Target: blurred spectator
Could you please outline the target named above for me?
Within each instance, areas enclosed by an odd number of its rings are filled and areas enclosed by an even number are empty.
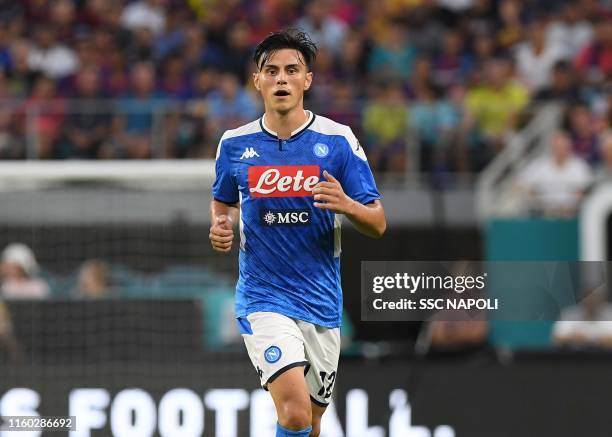
[[[149,62],[153,61],[154,53],[154,36],[150,29],[145,27],[142,27],[135,30],[130,41],[130,43],[125,50],[125,57],[128,63],[131,64],[143,62]]]
[[[589,105],[592,113],[595,131],[601,134],[607,130],[612,128],[612,78],[594,90],[587,88],[588,93],[584,93],[588,96]]]
[[[472,68],[476,65],[484,65],[488,61],[498,55],[497,50],[497,46],[493,37],[489,32],[477,32],[474,38],[472,50]]]
[[[126,5],[121,15],[121,22],[123,26],[131,31],[136,31],[143,28],[149,29],[155,35],[161,34],[165,28],[165,11],[163,7],[164,0],[139,0]]]
[[[128,66],[127,65],[126,59],[122,51],[117,48],[114,50],[110,50],[107,54],[105,58],[101,59],[101,72],[103,91],[105,95],[116,98],[124,95],[128,93],[130,88],[130,77],[127,73]]]
[[[185,67],[185,63],[183,58],[179,56],[170,56],[164,63],[162,71],[162,75],[161,88],[163,92],[167,97],[182,100],[189,98],[192,94],[191,84]]]
[[[546,34],[547,22],[543,19],[534,19],[529,25],[527,29],[527,40],[517,45],[515,53],[515,57],[518,75],[522,82],[534,93],[550,85],[551,81],[551,73],[554,65],[559,61],[568,58],[569,54],[566,47],[558,44],[555,40],[546,40]]]
[[[54,143],[58,138],[60,134],[62,122],[65,114],[65,107],[64,103],[57,95],[57,84],[49,77],[42,75],[35,80],[33,85],[31,94],[25,102],[22,109],[24,131],[27,130],[29,134],[35,136],[31,139],[36,143],[36,157],[46,159],[51,157]]]
[[[100,260],[94,259],[85,262],[80,266],[76,288],[74,292],[75,297],[87,299],[97,299],[109,297],[112,293],[109,284],[109,269],[106,263]]]
[[[108,48],[101,45],[98,47],[95,45],[94,40],[89,34],[83,34],[78,37],[74,45],[75,47],[76,53],[81,70],[86,68],[97,67],[101,66],[103,63],[102,61],[109,52]],[[72,81],[68,80],[61,83],[68,86],[67,94],[71,94],[71,89],[73,85]],[[97,44],[101,41],[95,41]]]
[[[15,336],[12,320],[9,310],[6,304],[0,298],[0,364],[4,364],[8,362],[13,364],[21,361],[22,357],[22,352]]]
[[[139,63],[133,67],[130,77],[130,91],[122,98],[118,100],[116,108],[117,114],[113,122],[116,142],[115,149],[106,153],[104,157],[142,159],[151,157],[152,151],[152,133],[154,117],[166,104],[163,94],[155,89],[155,70],[152,64],[146,63]]]
[[[10,38],[7,30],[4,26],[0,26],[0,70],[5,71],[9,70],[11,66]]]
[[[370,46],[361,33],[357,32],[350,32],[346,37],[338,57],[335,59],[336,67],[336,77],[342,78],[343,81],[351,82],[358,86],[362,84],[367,72],[367,60],[370,49]]]
[[[95,28],[101,25],[109,7],[114,2],[109,2],[105,0],[85,0],[81,5],[81,7],[78,12],[78,20],[79,24],[88,28]]]
[[[595,164],[599,159],[599,153],[598,136],[595,130],[592,114],[588,106],[579,103],[568,108],[566,120],[567,129],[570,135],[572,143],[572,149],[575,154],[590,164]]]
[[[445,171],[449,170],[451,141],[455,137],[459,122],[459,113],[449,101],[445,99],[440,89],[429,82],[416,88],[417,99],[410,107],[410,126],[419,148],[420,164],[420,172],[427,172]]]
[[[334,120],[339,123],[347,125],[351,127],[354,133],[357,138],[362,138],[361,131],[361,105],[354,103],[358,101],[357,91],[351,82],[343,81],[337,81],[331,89],[332,97],[325,100],[325,104],[321,109],[321,114]]]
[[[363,114],[363,122],[366,146],[370,163],[373,169],[377,171],[384,171],[403,172],[406,168],[406,137],[409,122],[408,111],[402,88],[396,81],[379,85],[374,101],[366,105]]]
[[[98,71],[95,67],[87,67],[80,71],[76,79],[76,91],[68,105],[66,118],[62,127],[62,134],[57,143],[55,157],[62,158],[93,159],[100,157],[100,150],[104,142],[109,140],[111,124],[110,108],[102,98],[101,88]]]
[[[30,50],[30,43],[24,39],[17,39],[12,43],[10,52],[11,60],[11,68],[8,72],[7,76],[8,80],[8,90],[12,97],[17,97],[21,98],[27,96],[35,76],[34,72],[30,68],[28,61]]]
[[[577,82],[573,66],[570,62],[562,60],[557,62],[552,69],[552,77],[549,86],[539,90],[534,97],[534,101],[555,101],[564,104],[573,104],[577,102],[581,99],[580,91]]]
[[[551,43],[565,48],[570,56],[573,57],[592,40],[593,32],[591,23],[585,19],[584,10],[581,6],[580,2],[576,0],[568,0],[561,7],[561,14],[560,19],[554,21],[547,30],[547,38]]]
[[[181,50],[185,40],[185,29],[191,25],[188,11],[186,7],[182,7],[178,6],[169,9],[167,17],[165,31],[155,36],[154,50],[156,59],[162,60],[169,56],[176,54]]]
[[[323,102],[326,106],[329,101],[329,97],[332,93],[335,85],[336,77],[334,66],[334,59],[333,54],[329,49],[323,48],[318,51],[315,63],[314,69],[317,78],[308,92],[308,99],[318,102]]]
[[[606,295],[604,287],[599,287],[583,298],[579,304],[565,309],[562,313],[559,321],[557,321],[553,327],[553,339],[555,344],[559,346],[582,347],[603,347],[608,348],[612,347],[612,304],[606,301]]]
[[[39,299],[49,297],[50,291],[47,283],[36,277],[38,273],[39,268],[33,252],[28,246],[20,243],[15,243],[6,247],[2,253],[0,268],[0,294],[7,299]]]
[[[259,116],[259,104],[255,97],[247,91],[241,88],[238,78],[234,74],[228,73],[223,73],[219,80],[219,89],[211,92],[206,99],[207,114],[213,136],[219,139],[223,131],[239,126],[255,119]]]
[[[594,40],[588,45],[580,50],[576,58],[576,65],[579,70],[589,82],[596,82],[612,75],[612,25],[610,25],[610,19],[607,15],[598,18],[595,28]]]
[[[213,90],[215,90],[219,80],[219,73],[214,68],[202,67],[195,72],[192,76],[192,98],[199,99],[207,97]]]
[[[60,79],[75,73],[79,66],[77,57],[73,50],[66,46],[58,42],[56,32],[50,25],[42,25],[35,30],[35,44],[31,49],[28,56],[28,61],[29,67],[33,70],[42,72],[45,75],[54,79]]]
[[[218,68],[223,65],[224,59],[224,53],[220,47],[208,40],[207,36],[201,26],[196,24],[192,24],[185,29],[184,33],[183,52],[183,56],[186,61],[187,68],[192,69],[201,67],[214,68]]]
[[[612,181],[612,131],[607,131],[602,134],[600,144],[600,149],[601,161],[598,167],[596,167],[595,179],[597,183],[606,181],[607,182]]]
[[[428,57],[421,56],[415,59],[414,67],[410,82],[407,87],[410,98],[416,98],[417,90],[428,86],[432,83],[433,73],[433,68],[432,63]]]
[[[508,50],[523,39],[523,32],[522,13],[521,9],[522,5],[519,0],[503,0],[498,4],[499,22],[499,26],[497,32],[497,43],[502,50]]]
[[[592,180],[592,173],[586,162],[572,153],[570,136],[565,132],[558,131],[551,138],[547,154],[531,163],[520,177],[518,182],[520,187],[526,190],[531,202],[531,208],[533,212],[542,213],[546,215],[568,217],[575,215],[576,210],[584,192]]]
[[[8,107],[0,106],[0,159],[23,159],[25,156],[25,144],[21,136],[18,132],[15,125],[11,110]]]
[[[178,112],[168,117],[167,124],[167,128],[169,132],[169,139],[165,156],[167,158],[211,158],[215,156],[216,147],[215,142],[217,138],[209,135],[209,130],[205,116],[205,104],[198,102],[194,102]]]
[[[310,35],[312,39],[318,46],[328,48],[337,54],[340,50],[347,32],[346,24],[331,15],[329,6],[331,2],[323,0],[312,0],[306,3],[305,12],[305,16],[297,21],[296,26]]]
[[[392,22],[387,28],[384,34],[382,41],[374,46],[369,58],[368,65],[369,72],[377,77],[382,77],[400,78],[405,79],[411,76],[416,55],[416,50],[410,43],[406,34],[406,29],[400,22]]]
[[[248,68],[251,64],[252,49],[250,41],[250,27],[246,21],[241,21],[236,23],[229,29],[227,41],[227,47],[226,56],[224,56],[224,62],[225,70],[232,73],[238,77],[241,85],[251,78],[248,75]]]
[[[434,80],[437,85],[444,87],[460,83],[470,69],[470,62],[464,47],[464,42],[462,34],[458,31],[454,30],[446,30],[442,40],[442,47],[440,52],[436,57],[434,63]]]
[[[75,36],[77,29],[74,25],[76,18],[76,9],[74,1],[70,0],[53,0],[49,6],[49,20],[56,30],[58,40],[65,44],[70,44]]]
[[[468,138],[468,147],[474,147],[477,143],[482,143],[488,148],[481,153],[486,155],[487,161],[500,149],[503,143],[504,136],[516,127],[519,115],[529,102],[529,96],[527,90],[511,76],[512,71],[509,61],[503,58],[496,58],[486,62],[484,74],[484,81],[469,89],[465,97],[465,110],[463,124],[463,129],[467,132],[477,132],[477,136]]]

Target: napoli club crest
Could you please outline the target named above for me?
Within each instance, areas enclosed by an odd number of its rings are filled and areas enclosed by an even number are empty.
[[[272,364],[278,362],[280,359],[282,355],[280,348],[276,346],[270,346],[269,348],[265,350],[264,355],[265,358],[267,362]]]
[[[316,143],[313,147],[313,153],[316,157],[321,158],[322,158],[326,157],[329,153],[329,146],[323,143]]]

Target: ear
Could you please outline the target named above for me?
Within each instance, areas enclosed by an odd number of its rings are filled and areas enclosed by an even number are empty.
[[[260,91],[259,79],[259,75],[258,72],[254,72],[256,73],[253,73],[253,82],[255,87],[257,91]]]
[[[307,72],[306,74],[306,78],[304,88],[305,91],[309,89],[312,83],[313,77],[313,73],[311,72]]]

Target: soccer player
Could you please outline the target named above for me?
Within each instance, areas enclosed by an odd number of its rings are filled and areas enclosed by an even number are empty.
[[[212,190],[210,239],[214,250],[225,252],[231,250],[237,221],[240,237],[239,277],[236,289],[236,318],[250,358],[260,378],[261,385],[270,392],[276,408],[278,420],[276,436],[319,436],[321,418],[330,399],[336,378],[340,347],[340,327],[342,314],[342,299],[339,268],[341,215],[346,216],[360,232],[375,238],[382,236],[386,227],[385,215],[374,179],[362,148],[349,127],[304,110],[302,97],[313,81],[312,64],[316,55],[316,47],[305,33],[289,30],[271,34],[255,48],[254,59],[257,69],[253,76],[255,88],[262,94],[265,112],[261,118],[238,128],[225,132],[219,143],[216,160],[216,177]]]

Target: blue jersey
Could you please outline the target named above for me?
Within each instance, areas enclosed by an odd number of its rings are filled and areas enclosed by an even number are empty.
[[[340,282],[340,233],[341,217],[330,211],[314,207],[313,187],[324,179],[322,171],[326,170],[340,182],[345,193],[353,199],[366,205],[380,197],[363,150],[349,127],[310,113],[308,121],[293,133],[289,139],[282,140],[264,124],[263,117],[236,129],[225,132],[220,141],[216,159],[216,177],[213,187],[213,197],[218,201],[229,204],[240,203],[240,239],[239,278],[236,290],[236,317],[244,317],[253,312],[273,312],[326,327],[340,327],[342,314],[342,298]]]

